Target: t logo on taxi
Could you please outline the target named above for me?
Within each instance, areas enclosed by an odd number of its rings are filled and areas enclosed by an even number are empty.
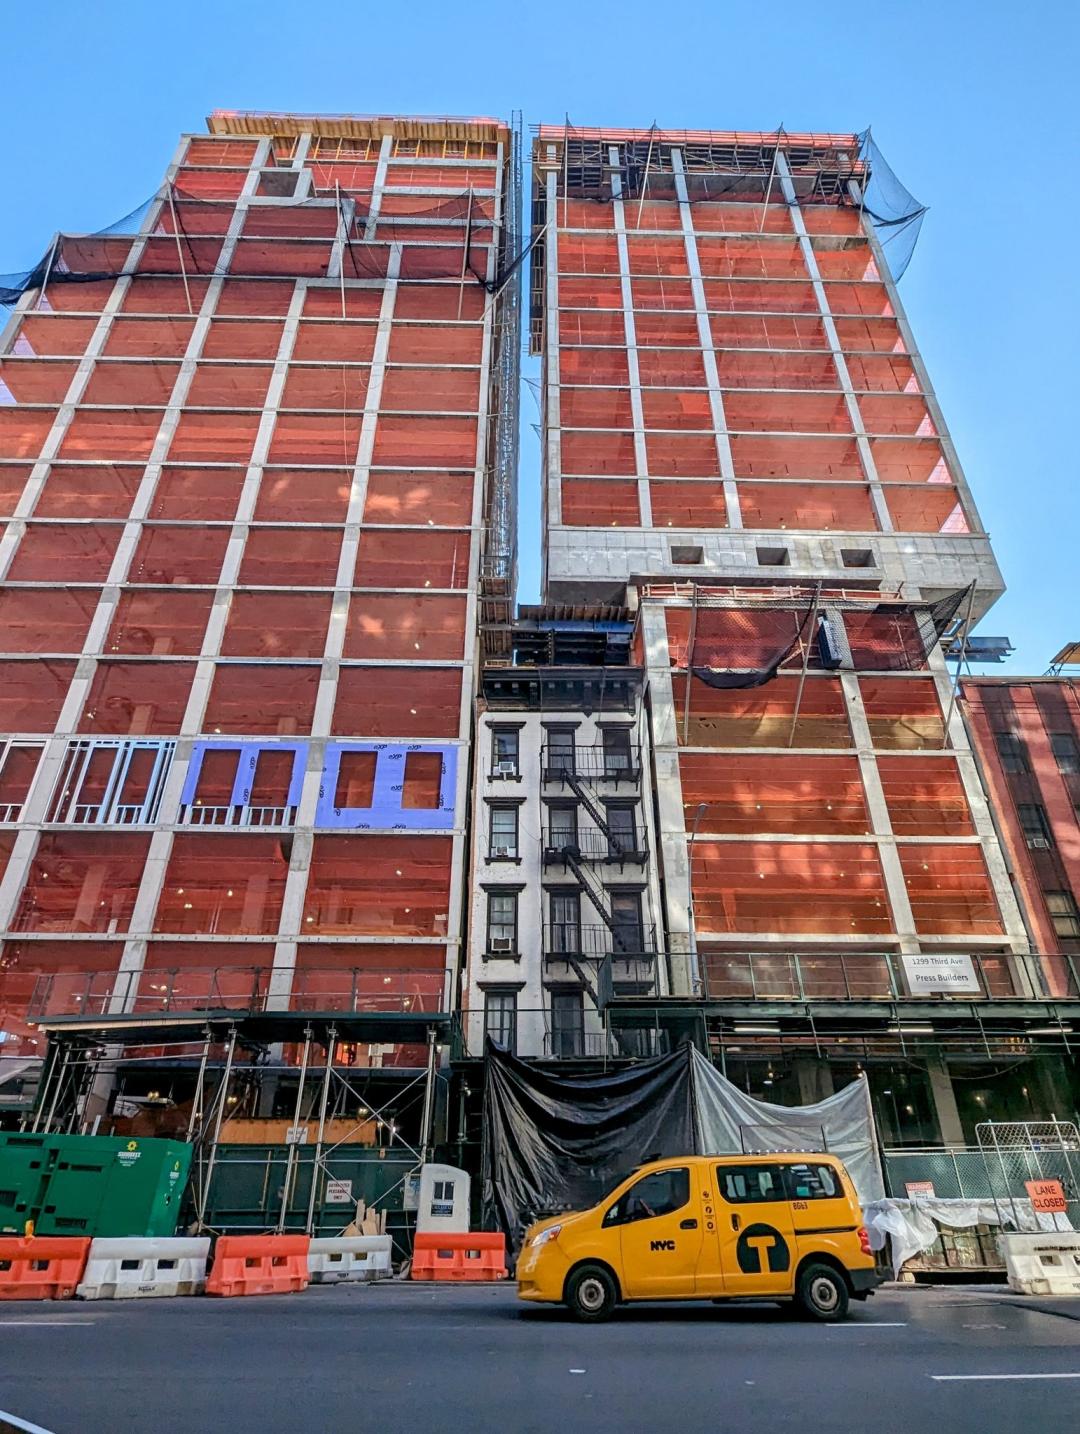
[[[761,1273],[766,1269],[772,1272],[784,1272],[790,1267],[790,1253],[787,1243],[776,1229],[764,1224],[751,1224],[740,1234],[736,1247],[736,1256],[739,1269],[745,1273]]]

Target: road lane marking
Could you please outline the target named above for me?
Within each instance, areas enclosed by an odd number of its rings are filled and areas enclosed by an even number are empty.
[[[0,1326],[8,1327],[13,1326],[21,1326],[39,1328],[51,1328],[55,1327],[93,1325],[97,1321],[90,1319],[36,1319],[28,1318],[26,1319],[0,1320]]]
[[[849,1329],[862,1330],[870,1328],[902,1328],[907,1327],[907,1322],[867,1321],[851,1321],[846,1323],[829,1324],[825,1327],[832,1329]]]
[[[14,1415],[0,1410],[0,1420],[5,1421],[4,1428],[8,1428],[12,1431],[23,1431],[23,1434],[51,1434],[41,1426],[20,1419]]]
[[[933,1381],[940,1382],[1002,1381],[1056,1379],[1080,1379],[1080,1372],[1037,1372],[1035,1373],[1000,1373],[978,1374],[938,1374],[929,1376]]]

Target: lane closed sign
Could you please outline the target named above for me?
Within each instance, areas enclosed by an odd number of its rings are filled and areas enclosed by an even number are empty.
[[[1067,1209],[1067,1202],[1062,1182],[1055,1179],[1043,1179],[1024,1182],[1031,1201],[1033,1211],[1037,1213],[1064,1213]]]

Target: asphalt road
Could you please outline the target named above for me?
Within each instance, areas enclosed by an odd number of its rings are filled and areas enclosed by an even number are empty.
[[[772,1434],[788,1430],[850,1433],[1073,1434],[1080,1425],[1080,1319],[1029,1308],[991,1294],[920,1288],[881,1291],[841,1326],[807,1325],[767,1306],[639,1306],[622,1311],[608,1325],[582,1327],[557,1312],[518,1306],[511,1286],[395,1286],[314,1288],[301,1295],[227,1300],[185,1299],[53,1304],[0,1303],[0,1409],[61,1434],[203,1434],[305,1434],[450,1430],[478,1434],[641,1434]]]

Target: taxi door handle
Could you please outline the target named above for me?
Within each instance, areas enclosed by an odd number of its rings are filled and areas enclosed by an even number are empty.
[[[680,1221],[680,1229],[685,1230],[698,1229],[698,1221],[693,1218],[688,1218]]]
[[[740,1217],[736,1214],[732,1214],[731,1219],[731,1226],[734,1231],[738,1231],[740,1229],[741,1223]]]

